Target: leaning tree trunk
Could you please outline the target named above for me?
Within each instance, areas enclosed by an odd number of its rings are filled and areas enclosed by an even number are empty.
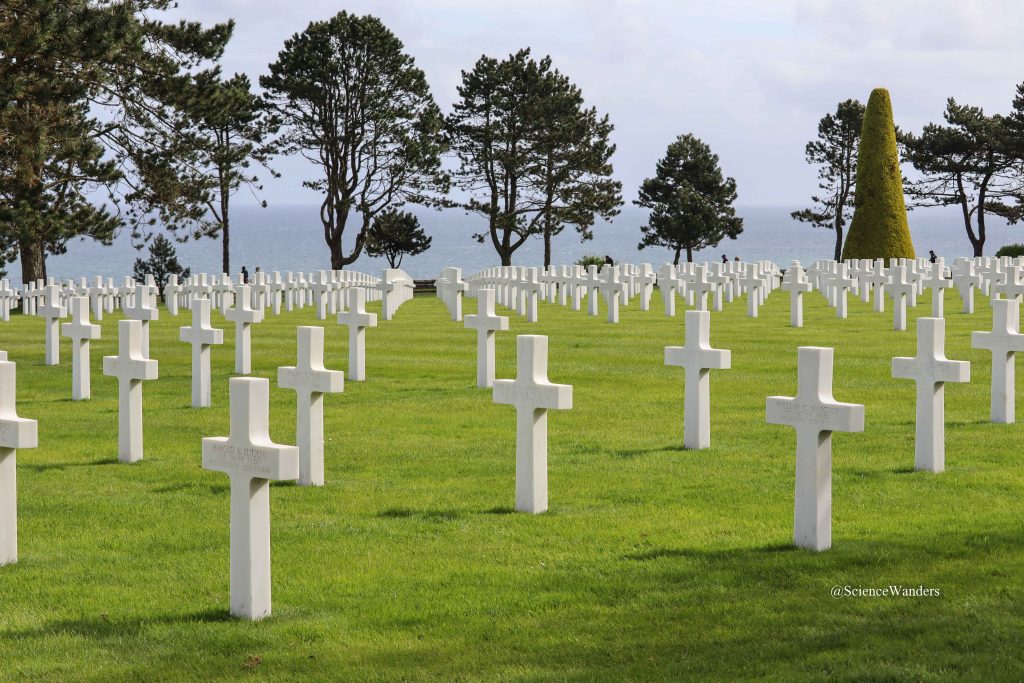
[[[33,282],[46,279],[46,272],[45,253],[42,241],[37,240],[29,242],[20,242],[20,255],[22,274],[22,281],[24,285]]]
[[[834,254],[834,260],[838,262],[841,261],[842,248],[843,244],[843,231],[842,227],[836,226],[835,230],[836,234],[836,240]]]

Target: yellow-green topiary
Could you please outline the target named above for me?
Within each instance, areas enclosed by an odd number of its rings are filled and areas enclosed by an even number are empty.
[[[843,259],[914,258],[915,253],[908,225],[890,96],[885,88],[877,88],[872,91],[866,107],[859,146],[854,208],[854,213],[842,254]]]

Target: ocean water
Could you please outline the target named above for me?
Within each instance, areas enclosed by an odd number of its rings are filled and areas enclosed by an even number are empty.
[[[329,254],[318,218],[318,207],[310,205],[279,205],[262,208],[255,206],[239,206],[233,215],[231,267],[234,273],[244,264],[251,273],[258,265],[265,271],[312,271],[329,268]],[[737,240],[724,240],[717,248],[695,253],[695,260],[720,260],[722,254],[750,261],[769,259],[783,266],[795,259],[805,264],[834,255],[834,233],[793,221],[788,214],[798,206],[741,206],[737,211],[744,219],[744,231]],[[400,266],[415,278],[434,278],[447,266],[460,266],[466,275],[501,263],[489,242],[478,244],[470,235],[485,228],[484,220],[457,210],[436,211],[416,209],[423,227],[432,238],[431,248],[422,254],[405,258]],[[586,254],[609,255],[617,262],[650,262],[656,266],[674,256],[668,249],[637,249],[647,212],[628,206],[611,222],[596,225],[593,240],[582,244],[570,228],[554,239],[552,254],[554,264],[571,263]],[[64,255],[48,257],[48,274],[62,279],[98,275],[118,278],[131,274],[134,260],[145,252],[135,251],[127,234],[120,235],[110,247],[89,240],[74,240]],[[958,256],[973,256],[958,210],[946,208],[917,209],[908,214],[917,255],[926,256],[930,248],[949,261]],[[180,262],[194,272],[221,273],[220,241],[205,239],[176,245]],[[985,254],[991,255],[1003,244],[1024,241],[1024,228],[1006,225],[1001,219],[990,218]],[[515,265],[543,265],[543,243],[539,237],[530,239],[512,257]],[[387,267],[385,259],[372,259],[364,254],[349,268],[374,274]],[[6,267],[12,282],[21,282],[20,264],[14,263]],[[346,254],[353,238],[346,234]]]

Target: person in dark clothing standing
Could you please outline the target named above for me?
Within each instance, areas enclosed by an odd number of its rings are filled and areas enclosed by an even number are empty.
[[[249,274],[246,267],[244,265],[241,267],[242,283],[240,284],[248,284],[249,280]]]
[[[721,258],[723,263],[728,263],[728,260],[727,255],[723,254],[722,254]]]
[[[933,250],[929,250],[929,257],[930,263],[935,264],[937,260],[937,256]]]

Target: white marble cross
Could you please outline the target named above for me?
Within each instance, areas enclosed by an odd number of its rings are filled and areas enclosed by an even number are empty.
[[[607,308],[608,323],[619,323],[619,305],[621,292],[624,285],[620,282],[618,268],[611,266],[605,266],[605,276],[599,286],[602,295],[604,296]]]
[[[945,319],[921,317],[917,321],[917,356],[913,358],[897,357],[892,358],[892,377],[916,380],[915,469],[936,472],[944,471],[944,382],[968,382],[970,378],[970,362],[948,360],[945,356]],[[941,290],[936,293],[941,297]]]
[[[477,293],[477,314],[464,316],[464,327],[477,330],[477,387],[482,388],[488,388],[493,385],[495,372],[495,332],[509,330],[509,319],[505,316],[499,316],[495,314],[495,294],[493,289],[479,289]]]
[[[834,276],[830,278],[829,283],[834,290],[834,302],[838,319],[846,319],[848,316],[848,293],[857,283],[856,279],[849,276],[847,267],[845,263],[840,263]]]
[[[100,338],[101,326],[89,323],[90,302],[88,296],[72,297],[70,303],[72,322],[62,324],[62,334],[72,340],[72,400],[84,400],[91,398],[90,345],[90,340]]]
[[[37,448],[37,421],[19,417],[16,413],[16,363],[0,360],[0,566],[16,562],[18,558],[17,519],[16,453],[19,448]]]
[[[664,365],[685,367],[684,447],[688,449],[703,449],[710,447],[710,390],[709,369],[727,369],[731,367],[731,353],[727,350],[712,349],[709,342],[710,312],[706,310],[693,310],[685,312],[685,347],[664,347]]]
[[[299,455],[297,447],[272,443],[269,434],[269,380],[262,378],[236,378],[229,379],[230,405],[230,436],[203,438],[202,443],[202,465],[204,469],[226,473],[230,479],[230,613],[234,616],[254,620],[271,615],[270,510],[270,480],[293,480],[299,477]]]
[[[242,285],[235,288],[235,306],[226,312],[225,318],[235,323],[235,374],[248,375],[251,371],[251,324],[261,323],[265,312],[261,309],[252,309],[251,303],[250,285]]]
[[[874,292],[874,312],[879,313],[884,312],[885,304],[885,287],[891,283],[891,277],[886,272],[883,259],[876,259],[873,269],[861,277],[862,286],[869,284],[873,286]]]
[[[513,380],[494,380],[493,403],[515,405],[517,412],[515,510],[536,514],[545,512],[548,508],[547,463],[547,410],[552,409],[572,409],[572,386],[548,382],[547,374],[548,337],[539,335],[519,335],[517,339],[517,378]]]
[[[967,261],[954,269],[952,280],[960,295],[962,300],[962,312],[966,314],[972,314],[974,311],[974,289],[981,286],[981,276],[975,273],[975,264],[971,261]]]
[[[179,340],[192,345],[192,384],[191,403],[194,408],[207,407],[211,406],[211,345],[223,344],[223,330],[211,327],[210,318],[211,302],[207,297],[193,299],[191,306],[192,326],[179,328]]]
[[[136,462],[143,459],[143,436],[142,381],[158,379],[158,361],[146,358],[142,353],[141,345],[142,323],[137,320],[120,320],[119,325],[119,356],[107,356],[103,358],[103,371],[105,375],[119,378],[119,416],[118,457],[121,462]]]
[[[781,288],[790,293],[791,313],[791,326],[799,328],[803,326],[803,293],[811,291],[813,285],[805,278],[803,270],[798,261],[793,261],[790,267],[785,274]]]
[[[716,285],[708,280],[707,271],[705,265],[698,265],[694,267],[692,279],[690,283],[690,289],[693,293],[696,310],[704,311],[708,309],[708,293],[715,289]]]
[[[1024,352],[1024,334],[1018,333],[1019,317],[1019,305],[1015,299],[992,300],[993,324],[991,332],[976,331],[971,333],[972,348],[990,350],[992,358],[991,381],[991,422],[996,423],[1015,423],[1015,352]]]
[[[897,266],[892,269],[889,287],[894,304],[894,317],[893,330],[906,331],[907,309],[908,303],[913,300],[917,285],[913,282],[908,280],[907,266]]]
[[[159,319],[158,309],[152,306],[152,288],[148,285],[140,285],[135,287],[131,304],[124,306],[123,310],[127,317],[141,322],[140,343],[141,353],[144,358],[150,358],[150,322]]]
[[[794,541],[797,546],[819,551],[828,549],[831,545],[831,437],[833,431],[859,432],[864,430],[864,405],[843,403],[834,400],[832,393],[833,349],[818,347],[798,347],[798,391],[795,398],[771,396],[766,401],[767,423],[793,426],[797,433],[796,475],[794,517]]]
[[[60,305],[60,286],[50,284],[45,287],[44,303],[38,307],[38,312],[45,320],[45,365],[59,365],[60,340],[59,335],[59,320],[67,315],[66,308]]]
[[[299,452],[299,485],[320,486],[324,485],[324,439],[323,394],[336,393],[344,391],[344,375],[341,371],[327,370],[324,366],[324,331],[323,327],[301,326],[297,328],[298,343],[297,366],[278,367],[278,383],[281,388],[295,390],[297,397],[296,439]]]
[[[751,264],[744,275],[737,280],[738,285],[746,288],[748,305],[748,317],[758,317],[758,309],[760,302],[760,289],[763,283],[761,279],[757,274],[755,270],[755,266]]]
[[[365,328],[377,326],[377,315],[365,312],[365,302],[366,290],[362,287],[351,287],[346,290],[346,310],[339,313],[337,317],[338,323],[349,326],[349,345],[348,379],[352,381],[365,381],[366,377],[365,368]]]
[[[945,289],[952,288],[953,282],[945,278],[945,268],[943,260],[939,259],[932,267],[928,277],[924,278],[923,283],[924,287],[932,290],[932,318],[944,318],[944,301]]]

